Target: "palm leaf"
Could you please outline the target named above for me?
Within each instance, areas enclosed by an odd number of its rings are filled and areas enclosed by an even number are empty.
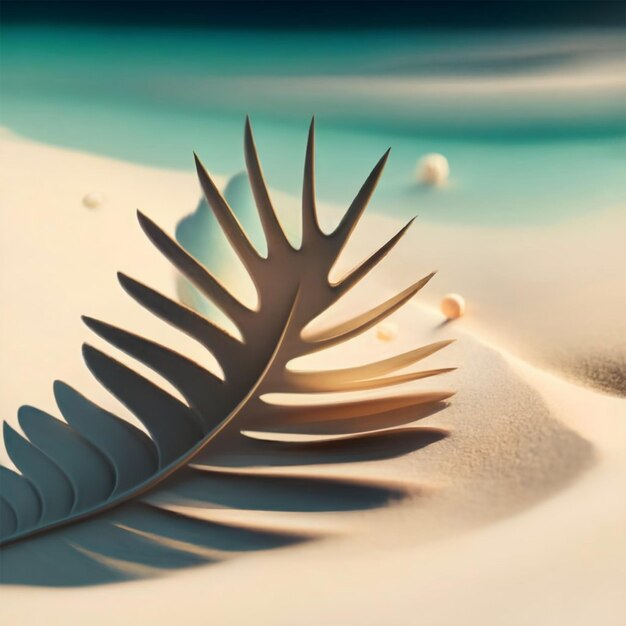
[[[338,282],[331,283],[328,276],[365,209],[386,163],[388,152],[377,163],[333,233],[323,233],[318,222],[314,187],[314,124],[310,129],[305,161],[302,206],[302,244],[293,248],[278,221],[263,177],[250,125],[246,122],[244,146],[248,176],[267,244],[267,256],[260,256],[197,156],[196,165],[202,189],[219,225],[253,281],[259,299],[255,310],[244,305],[203,266],[146,216],[138,213],[139,224],[153,244],[190,282],[234,323],[242,338],[235,338],[209,319],[128,276],[119,273],[120,285],[143,307],[196,340],[216,357],[224,374],[223,380],[183,355],[139,335],[92,318],[83,319],[94,333],[162,376],[178,390],[184,402],[114,358],[88,345],[83,346],[84,361],[97,380],[141,421],[146,433],[93,403],[65,383],[56,381],[54,391],[64,422],[33,407],[21,407],[18,418],[25,437],[4,423],[5,446],[19,473],[2,466],[2,517],[3,575],[8,582],[80,584],[148,575],[163,569],[222,559],[225,554],[283,545],[315,536],[316,532],[263,525],[263,515],[248,525],[224,518],[225,511],[319,511],[370,508],[406,494],[406,489],[387,482],[284,472],[280,467],[384,458],[433,443],[447,434],[441,429],[406,426],[445,407],[446,393],[382,394],[374,398],[294,405],[267,402],[265,394],[323,394],[381,389],[450,371],[444,368],[397,374],[448,344],[443,341],[358,367],[303,372],[288,367],[292,360],[352,339],[387,317],[413,297],[432,278],[432,273],[398,294],[334,326],[309,331],[307,327],[371,271],[398,242],[410,224]]]

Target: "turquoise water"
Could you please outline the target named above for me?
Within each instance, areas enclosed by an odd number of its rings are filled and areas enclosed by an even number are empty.
[[[242,137],[244,115],[250,113],[269,184],[298,195],[307,128],[312,113],[317,119],[318,188],[319,199],[346,204],[385,148],[392,145],[392,156],[374,203],[375,209],[398,215],[419,214],[422,219],[481,224],[527,224],[554,221],[623,204],[626,193],[624,41],[620,31],[523,32],[303,32],[205,31],[189,29],[108,29],[11,26],[2,28],[0,124],[18,133],[45,142],[156,166],[193,169],[192,150],[196,150],[211,171],[231,175],[243,168]],[[426,152],[442,152],[451,162],[451,181],[445,189],[426,189],[415,182],[415,163]]]

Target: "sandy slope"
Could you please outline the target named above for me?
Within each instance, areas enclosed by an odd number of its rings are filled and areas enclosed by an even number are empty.
[[[477,331],[524,358],[577,380],[620,395],[626,395],[626,278],[626,253],[622,241],[622,233],[626,231],[626,210],[621,206],[602,213],[592,213],[566,222],[533,227],[499,228],[452,227],[417,223],[412,237],[389,263],[391,267],[405,267],[415,258],[426,259],[441,271],[437,282],[424,298],[433,304],[448,291],[460,291],[469,301],[468,313],[459,325],[473,332]],[[398,275],[391,269],[390,276]]]
[[[532,233],[511,233],[419,225],[394,262],[393,258],[352,300],[363,303],[372,288],[389,289],[396,280],[405,283],[438,265],[442,276],[431,288],[430,302],[442,292],[455,289],[469,296],[470,314],[460,323],[441,325],[439,315],[413,305],[395,315],[400,333],[396,341],[383,345],[370,333],[336,356],[337,363],[358,361],[363,354],[394,352],[401,346],[455,336],[460,340],[428,363],[461,366],[443,382],[421,384],[422,388],[444,387],[458,390],[450,408],[426,421],[450,430],[451,437],[421,450],[383,462],[351,465],[347,470],[411,481],[424,487],[423,494],[403,505],[348,519],[356,531],[347,537],[269,553],[259,553],[225,563],[116,586],[60,590],[3,588],[2,614],[8,624],[30,623],[44,615],[46,623],[166,623],[208,615],[214,623],[311,624],[454,623],[508,624],[549,623],[622,623],[618,592],[626,581],[624,524],[626,520],[625,407],[624,400],[577,387],[515,358],[501,346],[562,368],[571,345],[592,356],[616,354],[620,359],[621,319],[602,306],[571,308],[584,284],[598,302],[611,302],[611,292],[564,270],[579,263],[605,277],[604,286],[620,286],[614,265],[623,253],[611,244],[615,224],[606,217],[594,219],[596,255],[588,244],[584,260],[567,255],[590,230],[587,224],[573,224],[555,231],[534,228]],[[5,137],[0,155],[2,290],[11,296],[2,305],[2,416],[14,425],[16,408],[25,402],[55,412],[50,385],[55,377],[67,380],[112,410],[127,414],[95,383],[80,360],[80,342],[101,343],[80,326],[79,314],[88,313],[157,338],[200,360],[206,359],[198,347],[139,309],[115,283],[115,270],[121,269],[168,293],[174,294],[174,273],[144,239],[133,217],[138,206],[171,232],[176,221],[196,204],[197,187],[192,175],[145,168]],[[348,255],[366,249],[396,227],[388,219],[366,218]],[[92,190],[104,193],[107,203],[94,211],[81,206],[82,195]],[[546,319],[557,310],[562,325]]]

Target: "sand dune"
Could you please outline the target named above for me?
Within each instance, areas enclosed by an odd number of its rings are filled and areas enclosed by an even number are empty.
[[[624,539],[626,467],[624,452],[626,401],[562,380],[564,372],[622,393],[619,381],[578,365],[580,354],[603,363],[624,362],[623,323],[612,295],[623,285],[616,224],[623,216],[594,216],[594,233],[586,221],[520,232],[415,224],[412,236],[347,306],[364,305],[372,289],[387,291],[437,267],[441,270],[428,295],[393,315],[400,333],[394,341],[382,344],[371,331],[331,356],[321,352],[309,361],[332,358],[333,367],[354,365],[373,352],[383,358],[407,347],[456,337],[455,344],[428,359],[429,367],[459,366],[442,380],[411,383],[404,392],[456,390],[447,408],[398,427],[431,429],[446,434],[429,445],[406,449],[406,429],[373,449],[380,457],[343,458],[320,465],[307,460],[306,440],[293,463],[272,470],[289,474],[367,478],[414,488],[404,502],[363,512],[293,512],[293,523],[302,529],[329,528],[335,536],[296,547],[254,551],[241,557],[116,585],[59,589],[25,586],[4,587],[1,613],[8,624],[25,624],[44,619],[47,624],[165,623],[208,615],[214,623],[302,624],[391,623],[453,624],[468,620],[483,624],[621,623],[620,594],[626,580]],[[84,340],[112,350],[81,325],[79,314],[91,314],[158,339],[211,367],[201,348],[137,307],[115,283],[118,268],[173,296],[176,286],[172,270],[151,247],[136,224],[134,210],[140,207],[168,231],[195,206],[199,190],[192,174],[157,170],[41,145],[5,135],[0,156],[2,288],[10,297],[3,303],[1,368],[3,417],[14,426],[17,407],[27,402],[56,414],[51,381],[63,378],[110,410],[134,419],[92,379],[79,356]],[[398,228],[390,219],[366,216],[344,264]],[[432,308],[440,294],[452,290],[463,292],[471,306],[467,318],[447,325]],[[234,506],[239,523],[290,524],[270,511]],[[334,446],[329,437],[346,437],[346,423],[320,425],[307,432]],[[100,209],[85,208],[80,201],[90,191],[106,197]],[[249,471],[267,469],[268,457],[248,458]],[[295,201],[277,193],[287,215]],[[601,274],[602,284],[588,279]],[[327,207],[328,221],[336,211]],[[156,376],[135,364],[148,377]]]

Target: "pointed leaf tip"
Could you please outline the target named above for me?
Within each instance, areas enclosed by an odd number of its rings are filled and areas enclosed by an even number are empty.
[[[366,208],[377,186],[385,166],[390,151],[390,147],[378,161],[364,182],[348,209],[331,235],[336,240],[336,255],[338,256],[343,249],[347,241]]]
[[[81,319],[85,325],[91,328],[97,323],[96,319],[86,315],[81,315]]]
[[[141,210],[137,209],[136,214],[138,222],[143,231],[147,234],[149,229],[155,225],[150,218],[144,213]]]
[[[100,351],[87,342],[84,342],[81,347],[81,352],[84,358],[86,358],[90,355],[96,354],[100,353]]]

